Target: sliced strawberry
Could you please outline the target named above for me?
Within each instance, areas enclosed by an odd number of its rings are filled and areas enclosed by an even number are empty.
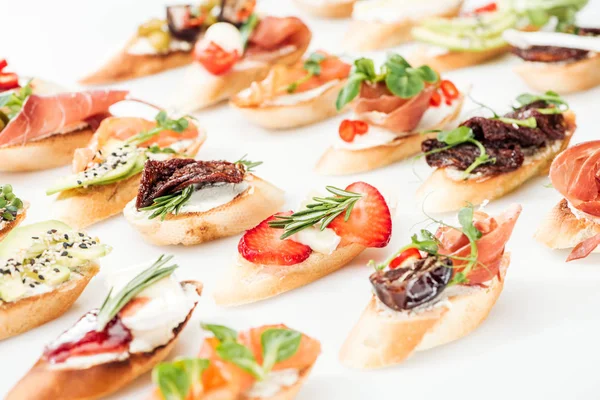
[[[349,219],[345,222],[345,212],[336,218],[327,226],[335,231],[337,235],[341,237],[346,241],[363,245],[367,247],[385,247],[391,238],[392,224],[390,210],[384,198],[376,188],[364,182],[357,182],[350,185],[345,189],[348,191],[364,194],[364,196],[356,202],[354,207],[351,212]]]
[[[270,265],[293,265],[301,262],[307,259],[310,255],[312,251],[310,247],[295,241],[289,239],[281,240],[280,236],[285,232],[281,229],[271,228],[267,222],[277,219],[272,215],[254,228],[247,231],[241,239],[238,245],[238,252],[247,260],[254,263]],[[291,211],[287,213],[282,213],[279,215],[292,215]]]

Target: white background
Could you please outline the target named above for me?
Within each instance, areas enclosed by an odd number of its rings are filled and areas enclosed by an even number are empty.
[[[158,248],[145,243],[120,215],[88,229],[115,249],[101,261],[103,271],[93,280],[72,309],[59,319],[19,336],[0,342],[0,395],[4,395],[39,357],[44,345],[73,324],[88,309],[99,306],[107,291],[103,284],[105,273],[167,253],[176,254],[181,279],[195,278],[205,283],[206,290],[193,319],[182,335],[173,355],[196,355],[201,343],[199,321],[213,321],[241,328],[281,321],[322,341],[323,351],[311,376],[297,398],[301,399],[440,398],[452,399],[541,398],[552,399],[597,398],[600,325],[600,270],[598,254],[566,265],[567,251],[550,251],[531,239],[543,215],[560,199],[555,190],[544,187],[548,178],[536,178],[514,193],[487,206],[489,211],[500,211],[512,202],[522,203],[524,210],[507,247],[513,260],[507,276],[505,290],[485,323],[468,337],[444,347],[417,354],[400,366],[372,372],[349,371],[336,361],[339,348],[370,297],[369,270],[365,265],[370,258],[381,260],[407,241],[415,223],[424,219],[418,204],[414,204],[414,193],[419,184],[411,160],[358,176],[335,178],[317,176],[312,168],[337,133],[339,118],[302,129],[272,133],[250,125],[225,104],[196,114],[210,136],[197,158],[235,160],[247,152],[251,159],[264,161],[257,174],[286,190],[289,209],[311,189],[330,184],[342,186],[360,179],[393,191],[400,197],[391,245],[384,249],[367,251],[344,269],[306,287],[253,305],[230,309],[215,307],[210,292],[221,272],[230,265],[236,254],[237,236],[193,247]],[[39,76],[73,88],[77,79],[97,67],[132,34],[140,21],[164,14],[161,0],[47,1],[1,0],[0,57],[8,58],[11,68],[23,75]],[[508,55],[497,62],[447,74],[459,87],[473,85],[472,96],[498,110],[504,110],[515,96],[528,89],[510,68],[520,61]],[[12,183],[18,196],[31,202],[27,223],[48,219],[52,200],[44,195],[45,188],[54,180],[70,171],[66,168],[27,174],[0,174],[0,183]],[[311,49],[323,48],[338,55],[347,21],[322,21],[303,15],[287,1],[264,1],[260,8],[276,15],[297,14],[306,20],[314,32]],[[176,94],[185,71],[179,70],[117,85],[132,90],[135,96],[159,103]],[[577,114],[579,125],[573,143],[598,138],[599,87],[590,91],[566,97]],[[148,373],[112,398],[146,398],[151,387]],[[592,0],[580,16],[583,22],[597,25],[600,18],[600,1]],[[413,164],[419,176],[426,178],[430,171],[422,160]]]

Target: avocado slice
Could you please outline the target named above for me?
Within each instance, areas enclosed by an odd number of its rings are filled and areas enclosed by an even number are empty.
[[[17,300],[25,295],[27,291],[26,287],[23,283],[20,277],[16,278],[8,275],[2,275],[0,278],[0,299],[5,302],[11,302]]]
[[[61,178],[48,189],[45,194],[50,195],[67,190],[87,186],[111,183],[122,179],[129,174],[133,167],[137,165],[139,156],[137,147],[130,145],[126,146],[130,146],[123,157],[123,162],[106,173],[102,168],[107,164],[103,163],[84,171]],[[98,176],[94,176],[95,172]],[[104,151],[110,151],[109,149]]]
[[[465,17],[449,19],[447,18],[431,18],[424,21],[419,25],[434,31],[443,32],[450,34],[457,35],[470,32],[474,34],[480,35],[484,34],[488,36],[500,35],[503,31],[512,27],[517,23],[518,16],[513,13],[499,12],[498,13],[486,14],[476,17]]]
[[[95,184],[97,185],[106,185],[125,180],[143,171],[144,165],[147,160],[145,154],[140,153],[138,156],[134,165],[128,173],[115,179],[106,180]]]
[[[108,246],[103,244],[98,244],[90,247],[84,248],[77,246],[72,247],[67,250],[68,254],[74,258],[79,260],[79,265],[83,264],[83,261],[92,260],[108,255],[112,249]],[[61,257],[61,263],[63,258]]]
[[[453,36],[446,33],[437,32],[421,27],[417,27],[412,30],[413,37],[417,40],[428,43],[455,51],[467,51],[476,52],[488,50],[504,46],[506,43],[502,36],[485,37],[471,36]]]
[[[29,277],[41,283],[46,284],[50,286],[56,286],[70,279],[71,271],[66,265],[55,264],[50,267],[45,269],[38,274],[34,274],[29,271],[26,273]],[[39,277],[41,275],[43,279]]]
[[[54,229],[67,232],[72,230],[69,226],[61,221],[54,220],[50,220],[33,224],[17,227],[10,232],[0,244],[0,258],[9,258],[21,249],[28,249],[28,256],[34,256],[41,253],[47,246],[43,243],[34,243],[33,237],[40,237],[47,234],[47,232]]]

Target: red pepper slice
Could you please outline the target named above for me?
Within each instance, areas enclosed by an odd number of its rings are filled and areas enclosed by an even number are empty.
[[[4,71],[3,70],[8,64],[6,59],[0,59],[0,72]]]
[[[206,46],[199,40],[194,50],[194,59],[202,64],[208,72],[214,75],[220,75],[225,73],[232,69],[235,64],[238,60],[239,56],[237,51],[228,52],[212,41]]]
[[[401,267],[407,263],[414,260],[418,260],[422,258],[422,257],[418,249],[414,248],[410,248],[404,251],[390,262],[389,267],[391,269],[395,269]]]
[[[474,9],[474,14],[478,14],[497,11],[498,8],[496,3],[494,2],[493,2],[484,6]]]
[[[341,122],[341,123],[338,130],[339,135],[342,140],[349,143],[353,141],[356,134],[356,130],[355,125],[351,120],[346,119]]]
[[[353,121],[354,126],[355,130],[355,133],[359,135],[362,135],[367,133],[369,129],[369,125],[365,122],[360,120],[355,120],[357,121]]]
[[[430,99],[430,106],[434,107],[438,107],[441,104],[442,100],[441,94],[436,90],[437,91],[433,92],[432,96]]]
[[[0,76],[0,91],[8,90],[16,88],[20,87],[19,86],[19,79],[17,74],[15,73],[1,73]]]
[[[447,99],[455,99],[459,97],[460,93],[456,87],[451,81],[447,80],[443,80],[440,84],[440,88],[442,92]]]

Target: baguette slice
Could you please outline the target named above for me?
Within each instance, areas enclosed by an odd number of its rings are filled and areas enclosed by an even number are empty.
[[[342,346],[339,357],[342,364],[349,367],[360,369],[373,369],[394,365],[402,362],[415,352],[430,349],[460,339],[473,331],[485,320],[498,298],[503,288],[506,270],[510,262],[510,254],[504,253],[500,269],[500,278],[494,278],[488,288],[480,288],[471,293],[448,298],[449,306],[445,305],[413,314],[399,312],[397,316],[380,310],[377,304],[377,299],[373,296],[357,323]]]
[[[477,65],[484,63],[501,56],[509,51],[510,47],[509,45],[499,47],[483,51],[476,52],[468,51],[449,51],[446,53],[433,55],[429,53],[427,45],[422,45],[415,48],[411,53],[407,54],[406,59],[413,65],[428,65],[439,73],[450,71]]]
[[[348,51],[367,51],[378,50],[396,46],[408,42],[412,40],[411,30],[420,23],[419,21],[407,18],[403,20],[395,23],[389,23],[356,19],[352,20],[346,33],[343,42],[344,49]],[[458,16],[463,2],[459,1],[453,8],[446,10],[432,10],[430,17],[452,18]],[[409,60],[412,65],[420,65],[413,62]],[[434,65],[430,65],[435,69]]]
[[[306,100],[304,100],[292,105],[271,105],[267,104],[258,106],[242,106],[237,103],[235,97],[230,101],[230,105],[241,112],[244,117],[254,124],[269,129],[287,129],[299,127],[316,123],[334,116],[338,114],[335,103],[338,94],[345,84],[347,80],[343,79],[337,84],[327,89],[322,93],[316,97]]]
[[[219,281],[213,295],[217,304],[224,306],[232,306],[250,303],[266,299],[302,286],[317,280],[341,268],[361,253],[366,248],[358,244],[351,244],[339,248],[329,255],[314,252],[304,261],[295,265],[285,266],[256,264],[246,260],[238,254],[236,264],[229,269]]]
[[[5,225],[4,226],[0,231],[0,241],[1,241],[15,228],[25,219],[27,210],[29,206],[29,202],[24,202],[22,211],[19,215],[18,213],[16,217],[13,221],[6,221]]]
[[[298,8],[314,16],[322,18],[347,18],[351,16],[354,4],[357,0],[326,0],[317,2],[313,0],[294,0],[294,2]]]
[[[586,90],[600,85],[600,54],[596,54],[582,60],[570,63],[541,63],[525,62],[519,65],[514,68],[515,72],[533,89],[543,92],[552,90],[561,94],[566,94]]]
[[[545,148],[536,159],[526,163],[516,170],[487,177],[458,180],[451,178],[448,174],[448,168],[436,168],[431,175],[417,190],[417,199],[423,203],[426,210],[433,212],[446,212],[458,210],[468,202],[474,205],[480,204],[487,200],[492,200],[503,196],[516,189],[534,177],[546,175],[554,158],[567,147],[576,128],[574,112],[568,111],[564,113],[567,129],[564,140],[558,145]]]
[[[194,310],[192,309],[185,320],[174,330],[175,336],[166,344],[155,349],[150,353],[140,353],[131,355],[126,360],[110,362],[96,365],[83,369],[58,369],[52,368],[51,364],[40,358],[30,370],[7,395],[6,400],[58,399],[63,400],[88,400],[101,398],[115,392],[152,368],[166,357],[173,347],[179,334],[188,322]],[[202,284],[194,281],[185,281],[181,284],[195,285],[199,295],[202,290]]]
[[[562,199],[549,213],[543,220],[534,237],[536,240],[550,248],[555,249],[568,249],[573,248],[579,243],[600,233],[600,225],[590,220],[583,218],[578,218],[570,209],[566,199]],[[593,252],[600,252],[600,248],[596,248]]]
[[[433,133],[423,134],[416,133],[408,136],[397,138],[391,143],[359,150],[353,150],[331,147],[325,152],[316,165],[316,172],[321,175],[345,175],[364,172],[383,167],[405,159],[417,154],[421,151],[421,143],[425,140],[436,137],[438,133],[432,132]],[[461,112],[464,100],[462,95],[453,113],[448,115],[436,125],[429,128],[433,130],[443,129],[457,119]]]
[[[183,213],[176,215],[169,214],[162,222],[159,217],[149,220],[135,215],[135,205],[128,205],[124,211],[124,215],[127,220],[142,236],[147,241],[155,245],[193,245],[223,237],[231,236],[252,228],[271,215],[277,212],[284,203],[283,191],[271,184],[249,173],[244,180],[251,185],[242,193],[228,203],[205,212]]]
[[[85,85],[92,85],[107,84],[141,77],[154,74],[178,67],[184,66],[192,62],[192,51],[174,51],[163,54],[146,54],[142,55],[128,54],[127,49],[138,39],[134,36],[119,53],[112,58],[102,67],[98,70],[80,80],[79,83]]]
[[[67,165],[71,163],[75,149],[85,147],[89,142],[94,132],[89,127],[72,132],[63,134],[56,134],[42,139],[27,142],[22,145],[17,145],[0,147],[0,171],[9,172],[22,172],[43,170]]]
[[[81,273],[71,279],[58,287],[53,291],[25,298],[16,302],[6,303],[0,303],[0,340],[23,333],[57,318],[66,312],[74,303],[78,298],[89,282],[98,272],[99,270],[99,265],[94,263],[81,269]]]

